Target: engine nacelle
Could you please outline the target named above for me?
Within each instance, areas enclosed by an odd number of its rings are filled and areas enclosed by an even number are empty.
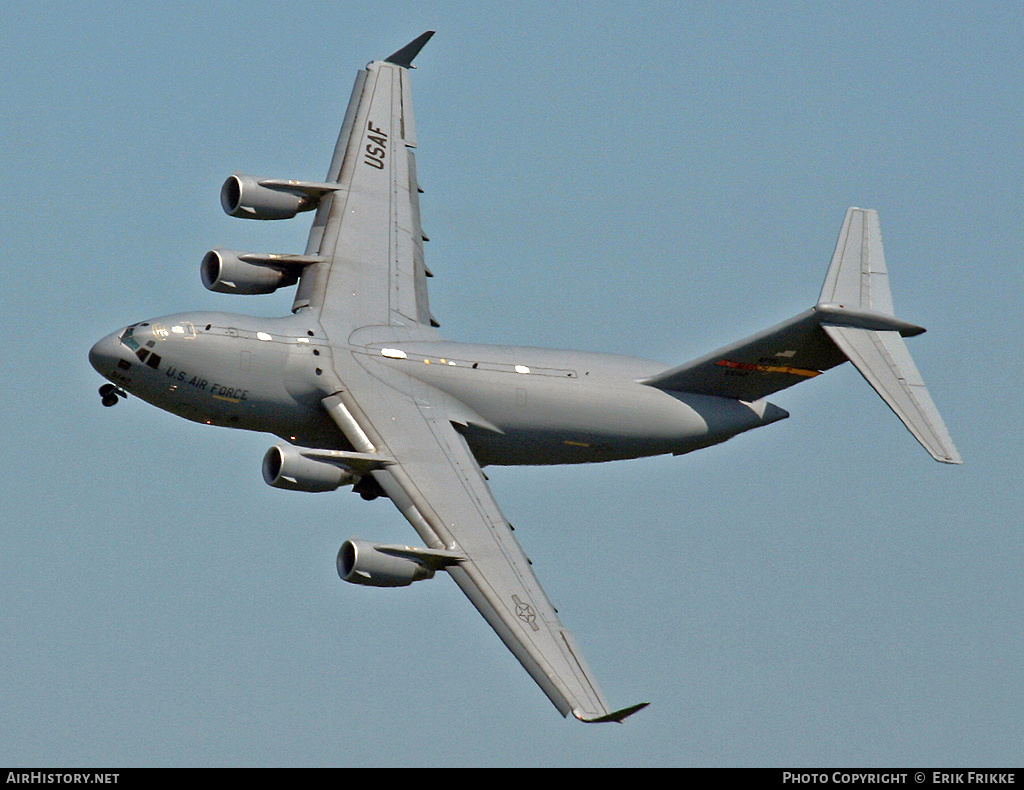
[[[278,266],[248,262],[242,258],[249,257],[265,261],[273,256],[255,255],[238,251],[215,248],[205,255],[201,263],[201,278],[204,286],[209,290],[221,293],[252,295],[257,294],[269,294],[282,287],[293,285],[298,280],[295,272]]]
[[[290,219],[300,212],[315,209],[322,195],[339,188],[337,184],[312,183],[289,180],[262,179],[236,172],[227,178],[221,189],[221,204],[226,213],[234,217],[265,220]]]
[[[290,490],[308,492],[321,492],[332,491],[344,485],[352,484],[358,481],[359,475],[343,465],[325,460],[323,455],[318,451],[287,445],[274,445],[265,454],[262,464],[262,473],[266,483],[274,487]]]
[[[356,584],[378,587],[397,587],[406,586],[415,581],[432,578],[435,572],[427,563],[413,558],[409,555],[415,551],[409,547],[385,546],[357,539],[350,539],[343,543],[337,557],[337,567],[339,576],[345,581]]]

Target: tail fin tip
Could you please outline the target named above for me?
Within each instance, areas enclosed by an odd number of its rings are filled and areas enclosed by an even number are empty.
[[[851,207],[847,211],[817,304],[835,304],[850,309],[874,312],[890,316],[894,315],[878,215],[876,210]]]

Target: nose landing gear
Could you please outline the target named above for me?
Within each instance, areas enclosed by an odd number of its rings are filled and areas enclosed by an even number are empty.
[[[127,393],[123,390],[110,383],[106,383],[99,388],[99,393],[102,405],[106,407],[110,407],[115,405],[119,402],[119,397],[127,398]]]

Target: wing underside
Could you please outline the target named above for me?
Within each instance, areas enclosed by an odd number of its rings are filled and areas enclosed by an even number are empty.
[[[305,268],[293,309],[314,311],[333,348],[333,370],[319,371],[327,396],[322,403],[358,454],[380,459],[369,472],[430,549],[459,559],[445,569],[562,714],[586,721],[620,721],[642,706],[610,711],[575,642],[543,592],[463,437],[451,425],[457,410],[446,395],[410,377],[391,371],[351,344],[356,330],[372,327],[378,337],[438,337],[428,304],[415,161],[412,149],[416,146],[408,68],[429,35],[423,35],[385,60],[370,63],[357,78],[326,181],[341,187],[320,199],[305,254],[322,260]]]
[[[311,308],[321,314],[322,322],[343,331],[363,326],[436,326],[428,305],[423,247],[424,236],[420,219],[414,149],[416,142],[408,69],[390,61],[375,61],[359,72],[326,181],[342,187],[320,201],[308,239],[306,255],[321,257],[324,262],[305,268],[292,310]]]
[[[384,467],[371,474],[429,547],[454,552],[465,560],[446,569],[466,595],[561,713],[586,721],[619,721],[639,708],[611,712],[570,631],[565,628],[539,584],[508,523],[494,499],[481,470],[462,436],[454,429],[446,406],[447,396],[414,379],[384,369],[358,372],[348,365],[349,377],[345,387],[326,399],[325,406],[358,450],[384,458]]]

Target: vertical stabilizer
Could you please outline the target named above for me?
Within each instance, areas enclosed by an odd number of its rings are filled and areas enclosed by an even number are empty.
[[[894,315],[877,211],[853,207],[848,209],[822,290],[818,300],[818,304],[834,304],[853,310],[870,311],[889,316]]]

